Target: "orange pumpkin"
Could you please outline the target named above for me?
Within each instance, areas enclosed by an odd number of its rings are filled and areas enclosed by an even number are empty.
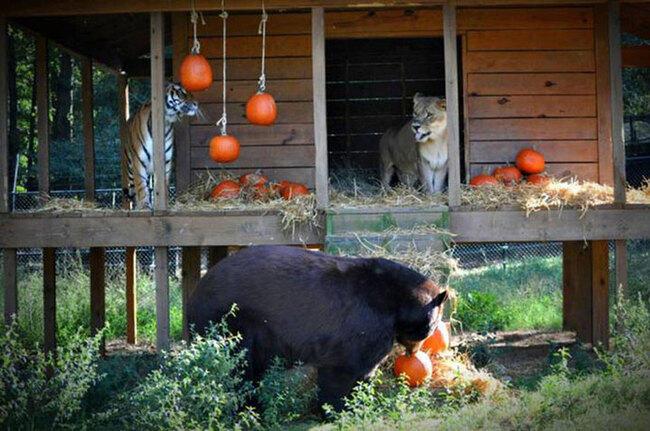
[[[394,366],[394,372],[396,376],[399,376],[405,374],[407,382],[411,387],[419,386],[423,383],[425,379],[430,377],[433,371],[433,367],[429,357],[425,352],[419,351],[410,356],[402,355],[396,358]]]
[[[190,54],[183,59],[180,70],[181,80],[181,84],[186,90],[193,91],[202,91],[208,88],[212,82],[212,71],[208,62],[204,56],[199,54]]]
[[[521,150],[517,155],[516,160],[516,166],[523,172],[529,174],[536,174],[541,173],[544,169],[545,162],[544,158],[542,154],[530,148],[526,148]]]
[[[253,198],[256,199],[263,199],[269,196],[269,195],[272,191],[272,189],[262,182],[251,187],[253,192]]]
[[[548,176],[541,174],[533,174],[526,177],[526,181],[528,184],[537,185],[545,185],[549,183],[550,179]]]
[[[516,167],[510,166],[500,167],[493,172],[493,176],[498,180],[502,182],[508,186],[513,185],[517,183],[521,180],[523,176],[521,172]]]
[[[220,183],[214,187],[211,194],[212,198],[234,198],[239,196],[241,190],[241,186],[237,182],[230,180],[225,180]]]
[[[268,178],[261,174],[261,171],[257,171],[249,173],[242,175],[239,180],[241,185],[246,186],[256,186],[260,184],[264,184],[268,182]]]
[[[216,163],[225,163],[232,162],[238,158],[240,151],[240,146],[238,140],[232,136],[228,135],[219,135],[212,138],[210,142],[210,156]]]
[[[275,121],[277,113],[275,99],[269,94],[262,91],[251,96],[246,105],[246,115],[249,122],[255,125],[263,125],[265,126],[270,125]]]
[[[283,188],[281,192],[282,199],[289,200],[296,196],[302,195],[306,195],[310,192],[305,186],[299,183],[291,183]]]
[[[444,322],[440,322],[435,330],[432,335],[426,338],[421,347],[421,350],[427,352],[429,355],[434,356],[448,349],[450,342],[450,337],[448,325]]]
[[[470,186],[476,187],[477,186],[493,185],[497,185],[500,183],[499,182],[494,176],[486,174],[480,174],[473,177],[470,182]]]

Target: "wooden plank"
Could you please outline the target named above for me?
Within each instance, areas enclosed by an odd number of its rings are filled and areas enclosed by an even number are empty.
[[[591,284],[592,308],[591,312],[592,328],[591,342],[594,347],[601,346],[601,348],[608,349],[609,345],[609,297],[608,293],[609,279],[608,241],[591,241]]]
[[[477,51],[469,52],[466,67],[469,73],[520,72],[591,72],[595,71],[594,52],[590,51],[531,51],[499,52]]]
[[[279,79],[296,79],[311,78],[312,70],[311,57],[284,57],[282,58],[266,58],[266,75],[268,80]],[[255,58],[251,59],[228,59],[227,64],[227,79],[232,80],[258,79],[260,70],[260,59]],[[222,76],[222,70],[220,60],[210,60],[214,80],[220,80]]]
[[[509,95],[590,95],[596,94],[596,82],[594,73],[528,73],[524,74],[468,74],[468,93],[472,96]]]
[[[38,160],[38,175],[39,191],[42,197],[48,194],[50,185],[49,172],[49,107],[48,64],[48,41],[43,37],[38,37],[36,44],[36,65],[35,72],[37,100],[37,118],[38,152],[37,156]]]
[[[271,80],[267,79],[266,84],[267,91],[272,94],[276,102],[299,101],[312,101],[312,83],[311,79]],[[247,102],[250,97],[257,91],[258,87],[257,79],[236,81],[230,80],[227,83],[227,97],[229,102]],[[204,91],[193,94],[199,103],[213,102],[221,101],[221,87],[220,82],[216,83]]]
[[[445,91],[447,115],[448,155],[448,185],[447,190],[449,206],[454,207],[460,205],[460,131],[458,91],[457,37],[456,16],[456,6],[446,2],[443,6],[444,57],[445,61],[445,75],[446,87]]]
[[[190,334],[187,315],[187,307],[189,299],[201,277],[201,247],[182,247],[182,282],[182,317],[183,321],[182,332],[183,338],[186,342],[190,340]]]
[[[277,108],[277,117],[274,124],[313,124],[313,102],[280,102],[276,104]],[[193,125],[215,124],[221,116],[222,110],[222,103],[205,103],[201,105],[202,117],[192,117],[190,123]],[[242,124],[246,124],[250,125],[246,117],[245,110],[245,103],[227,103],[227,109],[228,125]]]
[[[611,126],[613,173],[614,201],[619,204],[624,204],[626,199],[625,144],[623,117],[624,113],[623,108],[623,89],[621,47],[620,14],[620,6],[618,0],[609,0],[608,16],[609,18],[608,33],[609,37],[609,50],[611,113]],[[606,163],[607,159],[600,162]]]
[[[612,127],[611,94],[610,70],[609,61],[609,43],[607,17],[607,9],[605,5],[599,5],[594,8],[595,30],[595,48],[596,62],[598,129],[599,182],[603,184],[613,185],[613,180]]]
[[[56,248],[43,248],[43,313],[44,335],[44,349],[46,353],[56,351]]]
[[[591,342],[592,332],[592,318],[591,311],[592,307],[591,282],[591,255],[589,246],[583,241],[563,242],[563,329],[575,331],[577,338],[582,341]]]
[[[315,164],[317,204],[318,208],[324,208],[328,206],[329,197],[328,190],[329,173],[328,168],[327,127],[326,86],[325,29],[324,8],[312,8],[312,38],[313,91],[313,115],[315,146]]]
[[[623,240],[616,240],[615,243],[615,297],[617,303],[626,299],[627,295],[627,245],[627,241]]]
[[[275,36],[267,34],[266,47],[266,55],[268,58],[277,57],[303,57],[311,55],[311,39],[309,35],[297,35]],[[261,36],[256,35],[254,36],[228,37],[226,50],[228,59],[243,58],[256,58],[261,56],[262,44]],[[206,58],[213,59],[220,59],[222,56],[222,41],[221,37],[202,37],[198,39],[201,44],[201,52]]]
[[[266,168],[289,167],[308,167],[315,166],[316,147],[312,145],[295,145],[291,146],[247,146],[242,149],[237,160],[233,162],[225,164],[219,164],[213,161],[209,156],[207,149],[202,147],[192,147],[191,152],[191,164],[193,169],[222,167],[227,169],[236,168]]]
[[[415,10],[397,9],[399,10],[371,11],[337,11],[325,13],[325,31],[327,39],[367,38],[404,37],[438,37],[442,35],[442,11],[438,9],[427,9]]]
[[[117,82],[118,116],[120,135],[120,148],[121,170],[121,185],[123,190],[128,189],[128,177],[127,166],[125,156],[125,151],[128,139],[129,132],[128,131],[129,105],[129,94],[128,81],[126,75],[117,75]],[[130,210],[131,204],[124,192],[122,195],[122,208]]]
[[[633,35],[643,39],[650,39],[650,9],[647,4],[638,3],[636,4],[629,4],[630,2],[622,1],[620,16],[622,31],[625,33]]]
[[[169,300],[168,256],[168,252],[167,247],[155,247],[155,268],[154,273],[156,297],[156,349],[158,353],[169,350],[170,317]]]
[[[165,79],[164,56],[164,18],[161,12],[152,12],[150,18],[151,66],[151,76],[152,136],[153,140],[152,159],[154,163],[154,208],[157,212],[166,210],[168,198],[168,185],[166,184],[164,139],[165,105]]]
[[[597,182],[598,178],[598,163],[547,163],[545,166],[545,172],[557,178],[563,178],[578,177],[578,179]],[[490,173],[498,167],[503,165],[503,163],[495,164],[491,164],[471,163],[471,172],[473,176],[482,173]]]
[[[212,267],[228,256],[228,246],[214,246],[212,247],[208,247],[208,268]]]
[[[650,68],[650,46],[644,45],[638,46],[622,46],[622,63],[623,67],[630,68]]]
[[[106,312],[105,297],[105,249],[100,247],[91,247],[89,261],[90,269],[90,329],[93,336],[105,326],[106,322],[105,316]],[[103,340],[100,349],[103,355],[105,348]]]
[[[470,119],[470,140],[574,140],[597,139],[597,122],[595,118],[548,118],[546,119]]]
[[[91,58],[83,58],[81,62],[82,96],[83,141],[84,149],[84,161],[85,165],[84,174],[84,180],[85,196],[86,200],[93,201],[95,198],[95,162],[94,158],[95,154],[94,139],[94,116],[93,111],[94,107],[93,96],[93,77],[92,68],[93,66]]]
[[[125,247],[125,266],[126,288],[126,335],[127,343],[134,344],[137,342],[137,295],[136,282],[137,278],[136,271],[137,256],[135,247]]]
[[[191,179],[190,154],[190,146],[191,140],[190,133],[189,118],[184,117],[174,125],[174,141],[176,185],[176,189],[177,193],[181,193],[186,190],[190,183]],[[175,82],[180,82],[180,68],[182,61],[189,52],[189,46],[187,42],[189,17],[187,13],[181,12],[172,14],[173,70],[173,78]],[[197,92],[194,96],[201,102],[203,101],[196,97],[204,92]],[[217,88],[217,86],[213,86],[210,88]]]
[[[276,124],[264,127],[252,127],[246,124],[238,125],[229,125],[229,132],[238,138],[241,146],[258,145],[295,145],[314,144],[314,127],[310,124]],[[208,147],[210,139],[218,133],[218,129],[213,125],[195,125],[190,128],[192,146]]]
[[[458,21],[460,30],[479,29],[560,29],[593,28],[592,8],[537,8],[527,7],[529,8],[505,9],[485,8],[463,9],[459,11]],[[525,4],[521,0],[517,4]],[[457,4],[464,4],[464,2],[457,2]],[[486,5],[487,2],[480,2]]]
[[[17,250],[13,248],[5,248],[3,251],[3,275],[4,297],[4,323],[9,326],[17,315],[18,311],[17,277],[17,262],[16,258]]]
[[[462,80],[463,90],[462,102],[463,114],[462,118],[463,120],[463,129],[464,169],[464,183],[469,183],[470,179],[470,172],[471,152],[469,134],[469,110],[467,101],[469,100],[468,85],[468,78],[469,74],[465,68],[461,68],[463,76]],[[467,35],[465,34],[461,37],[462,47],[461,45],[462,55],[461,65],[466,64],[468,52],[467,49]]]
[[[597,109],[596,96],[506,96],[497,96],[470,97],[468,101],[470,118],[508,118],[537,117],[541,118],[552,117],[595,117]]]
[[[473,31],[467,33],[469,51],[500,51],[523,50],[593,50],[593,31],[589,29],[567,29],[527,30],[507,30]]]
[[[9,212],[9,162],[8,123],[8,114],[7,110],[8,106],[8,66],[7,55],[8,45],[7,22],[6,18],[0,17],[0,101],[4,101],[0,105],[0,213],[4,213]]]
[[[357,209],[354,211],[348,211],[338,212],[335,210],[328,211],[327,218],[327,235],[340,235],[349,234],[353,235],[356,232],[376,232],[380,233],[397,228],[400,229],[411,229],[424,226],[429,226],[434,225],[445,229],[448,220],[446,207],[439,208],[425,209],[414,209],[411,211],[399,211],[399,209],[389,208],[385,208],[384,211],[373,211],[365,209]]]
[[[290,168],[265,168],[263,171],[265,176],[271,181],[280,181],[284,180],[294,182],[301,183],[311,190],[315,189],[315,167],[306,167],[300,168],[292,167]],[[252,168],[237,168],[225,167],[228,173],[238,176],[252,171]],[[192,171],[193,177],[195,180],[206,173],[206,169],[197,169]],[[217,173],[217,170],[212,170],[213,175]]]
[[[556,141],[527,141],[470,141],[470,161],[473,163],[514,163],[517,153],[522,149],[531,147],[542,153],[547,163],[557,162],[572,163],[572,162],[583,163],[587,162],[594,163],[598,163],[598,142],[594,140]]]
[[[309,16],[307,13],[286,13],[268,12],[267,34],[276,36],[281,35],[309,35],[311,30]],[[254,36],[259,37],[258,32],[260,20],[260,14],[229,14],[227,31],[228,37],[239,36]],[[200,21],[197,27],[197,33],[200,37],[209,36],[221,36],[222,32],[222,20],[218,14],[206,13],[203,17],[205,21],[205,26]],[[187,30],[190,36],[192,32],[191,23],[187,19],[188,25]],[[230,11],[231,5],[226,5]]]

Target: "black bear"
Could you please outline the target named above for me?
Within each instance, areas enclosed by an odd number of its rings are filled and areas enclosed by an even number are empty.
[[[329,403],[337,410],[343,407],[342,398],[348,394],[357,381],[369,377],[390,352],[396,340],[412,351],[434,330],[441,317],[442,306],[448,294],[424,276],[402,265],[385,259],[336,257],[300,248],[280,246],[256,246],[244,249],[224,259],[206,273],[188,301],[188,321],[199,334],[212,322],[218,322],[234,303],[239,307],[236,316],[228,320],[229,328],[242,334],[242,346],[247,349],[247,379],[258,381],[274,357],[279,356],[292,363],[298,361],[316,368],[319,391],[319,404]]]

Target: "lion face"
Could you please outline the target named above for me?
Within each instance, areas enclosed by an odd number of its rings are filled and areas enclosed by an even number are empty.
[[[413,119],[411,125],[416,141],[421,142],[426,142],[432,134],[436,134],[446,126],[446,100],[436,97],[429,97],[416,93],[413,99],[414,104],[413,111]]]

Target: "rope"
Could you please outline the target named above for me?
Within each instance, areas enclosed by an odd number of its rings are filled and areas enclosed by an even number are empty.
[[[198,18],[201,18],[202,25],[205,25],[205,21],[201,12],[197,13],[195,6],[195,0],[191,0],[191,13],[190,17],[193,25],[193,45],[191,51],[193,55],[199,54],[200,50],[200,43],[197,37],[197,26]]]
[[[258,81],[258,93],[264,92],[266,87],[265,64],[265,56],[266,34],[266,25],[268,18],[268,16],[265,10],[264,0],[262,0],[262,17],[259,26],[258,30],[258,34],[262,34],[262,47],[261,70],[261,74]]]
[[[223,21],[223,30],[222,41],[223,43],[222,48],[223,52],[222,71],[222,89],[223,95],[222,99],[223,107],[222,115],[220,119],[215,125],[220,126],[221,130],[221,135],[224,136],[226,135],[227,118],[226,109],[226,21],[228,17],[228,13],[225,11],[224,2],[226,0],[221,0],[221,5],[222,11],[220,15]]]

